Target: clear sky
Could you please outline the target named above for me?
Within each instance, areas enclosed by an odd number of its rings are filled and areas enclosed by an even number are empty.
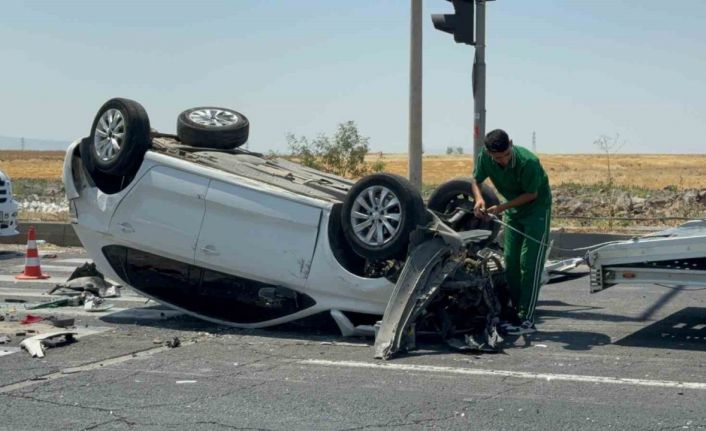
[[[410,0],[216,0],[28,1],[10,0],[3,2],[0,15],[0,135],[69,140],[87,135],[95,112],[110,97],[134,98],[145,106],[155,129],[174,134],[177,113],[192,106],[212,105],[230,107],[244,113],[251,121],[250,149],[259,151],[286,150],[285,133],[312,136],[322,132],[332,134],[338,123],[354,119],[374,151],[407,152]],[[519,145],[530,147],[532,132],[536,130],[538,151],[548,153],[598,152],[593,142],[600,134],[620,134],[626,142],[621,152],[650,153],[706,153],[706,0],[497,0],[488,4],[487,60],[488,66],[488,129],[504,127]],[[474,48],[454,43],[451,35],[434,30],[429,15],[453,10],[449,1],[424,0],[424,150],[441,153],[449,146],[471,150],[473,105],[470,81]]]

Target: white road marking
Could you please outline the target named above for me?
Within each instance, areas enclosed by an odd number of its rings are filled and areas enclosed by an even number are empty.
[[[22,348],[16,347],[12,347],[6,346],[8,347],[0,347],[0,356],[3,356],[11,354],[20,352]]]
[[[360,362],[350,361],[335,361],[310,359],[298,361],[299,364],[338,367],[373,369],[435,373],[443,373],[478,376],[494,376],[536,380],[578,382],[600,384],[613,384],[631,386],[639,386],[686,389],[706,390],[706,383],[639,379],[581,375],[525,372],[517,371],[495,370],[463,368],[424,365],[402,364]]]
[[[58,272],[73,272],[76,268],[73,266],[50,265],[40,264],[43,273],[55,271]],[[14,267],[19,271],[17,272],[22,272],[24,269],[24,264],[22,265],[18,265]]]
[[[90,263],[94,262],[90,259],[86,258],[71,258],[69,259],[64,259],[52,260],[52,263],[60,263],[75,264],[78,266],[82,265],[84,263]]]
[[[51,284],[55,284],[59,282],[64,282],[67,277],[62,275],[58,277],[51,275],[53,274],[47,274],[53,276],[49,279],[27,280],[17,280],[14,275],[0,274],[0,282],[10,282],[15,283],[18,285],[22,284],[35,283]]]
[[[41,309],[20,310],[29,314],[40,315],[40,316],[49,315],[58,315],[102,317],[110,316],[111,320],[163,320],[172,318],[184,314],[178,311],[167,309],[127,308],[114,307],[104,312],[95,312],[87,311],[81,306],[74,307],[40,308]],[[18,311],[20,307],[15,307]]]
[[[28,288],[12,288],[0,287],[0,296],[24,297],[33,298],[43,298],[48,300],[61,298],[66,296],[64,295],[49,295],[41,291],[26,289]],[[125,295],[115,298],[105,298],[109,301],[145,303],[148,298],[136,295]]]

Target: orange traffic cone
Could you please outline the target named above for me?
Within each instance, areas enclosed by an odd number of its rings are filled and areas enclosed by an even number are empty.
[[[44,279],[50,278],[50,276],[41,273],[40,261],[36,244],[36,236],[35,229],[33,226],[29,228],[26,255],[26,261],[24,271],[22,274],[16,275],[15,279],[21,280]]]

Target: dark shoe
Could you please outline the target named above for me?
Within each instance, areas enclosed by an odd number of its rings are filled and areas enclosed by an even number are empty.
[[[505,330],[506,334],[511,335],[522,335],[529,334],[533,333],[537,331],[535,326],[533,322],[526,320],[521,324],[516,326],[512,325],[508,326]]]

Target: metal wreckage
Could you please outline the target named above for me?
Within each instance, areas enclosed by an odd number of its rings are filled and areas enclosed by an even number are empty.
[[[382,320],[376,325],[375,358],[388,359],[399,353],[415,349],[417,335],[437,334],[452,348],[463,351],[468,350],[495,352],[501,350],[503,340],[497,328],[504,304],[508,302],[509,296],[502,263],[502,251],[494,240],[497,231],[480,230],[456,231],[449,226],[459,214],[453,214],[448,218],[429,212],[430,222],[412,233],[410,240],[410,251],[397,280]]]

